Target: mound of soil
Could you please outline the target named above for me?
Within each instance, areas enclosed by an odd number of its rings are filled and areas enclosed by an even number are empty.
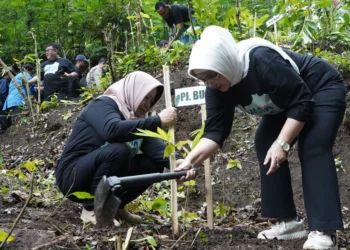
[[[260,217],[260,186],[259,169],[254,149],[254,133],[259,120],[238,112],[231,133],[224,146],[211,160],[213,199],[215,206],[220,203],[226,208],[226,216],[216,216],[214,230],[208,229],[202,219],[185,225],[180,220],[180,234],[173,237],[171,221],[167,220],[154,221],[144,214],[144,223],[137,225],[124,224],[119,228],[96,228],[92,226],[84,226],[80,219],[81,205],[65,200],[57,207],[59,203],[30,203],[13,232],[16,240],[6,244],[6,249],[73,249],[75,244],[81,249],[117,249],[115,241],[108,241],[117,235],[125,239],[128,229],[133,226],[132,240],[129,249],[152,249],[146,241],[134,241],[152,236],[156,243],[155,249],[297,249],[301,249],[305,239],[290,241],[262,241],[256,239],[258,232],[268,227],[269,222]],[[40,171],[49,173],[54,167],[63,149],[75,119],[83,107],[76,105],[63,106],[43,112],[34,125],[28,117],[23,118],[20,125],[11,127],[6,133],[0,136],[0,150],[6,170],[17,170],[22,162],[40,160]],[[335,157],[343,163],[339,165],[339,181],[345,230],[339,233],[341,247],[349,246],[350,235],[349,225],[350,217],[349,181],[350,165],[350,118],[346,117],[338,135],[334,149]],[[25,202],[27,194],[23,192],[12,192],[10,199],[0,192],[0,228],[8,233]],[[178,108],[178,122],[175,128],[177,141],[189,139],[190,132],[201,127],[200,107],[190,107]],[[200,169],[196,182],[196,191],[189,195],[189,201],[179,200],[179,212],[184,208],[188,211],[199,213],[205,219],[205,196],[204,171]],[[305,217],[299,160],[295,149],[291,152],[290,165],[293,182],[295,201],[299,214]],[[184,71],[171,72],[172,89],[197,85]],[[11,189],[11,178],[3,174],[0,178],[0,186]],[[226,169],[227,161],[234,159],[240,160],[242,168]],[[163,99],[156,108],[158,112],[166,106]],[[58,194],[57,188],[54,186],[45,191]],[[46,192],[35,194],[45,198]],[[159,73],[159,80],[163,77]]]

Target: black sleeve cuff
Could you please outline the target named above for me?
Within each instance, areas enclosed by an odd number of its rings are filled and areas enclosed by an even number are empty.
[[[219,131],[215,132],[211,131],[211,132],[204,133],[202,137],[202,138],[206,138],[211,140],[215,142],[222,147],[224,142],[227,137],[225,137],[225,139]]]
[[[155,116],[151,116],[145,119],[147,125],[148,123],[149,125],[149,130],[153,131],[153,132],[157,131],[157,128],[160,127],[161,127],[161,120],[159,115],[153,115]]]
[[[286,111],[287,117],[290,118],[294,119],[301,122],[305,122],[311,118],[309,117],[311,117],[314,104],[313,100],[312,102],[306,104],[306,103],[299,104],[298,106],[290,109]]]

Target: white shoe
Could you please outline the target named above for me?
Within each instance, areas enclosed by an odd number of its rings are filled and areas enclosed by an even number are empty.
[[[337,231],[311,231],[308,236],[308,237],[307,241],[303,244],[303,249],[309,249],[328,250],[337,250],[338,248],[338,238],[336,232]]]
[[[266,230],[263,231],[258,234],[258,239],[270,239],[287,240],[303,238],[307,236],[308,232],[304,229],[303,221],[304,220],[296,218],[298,219],[287,220],[283,220],[274,224],[270,229]]]
[[[95,212],[93,211],[89,211],[83,208],[82,213],[80,218],[82,219],[84,223],[91,223],[95,225],[96,225],[96,221]],[[115,219],[114,218],[113,222],[116,227],[119,227],[120,225],[120,223]]]
[[[133,214],[124,209],[118,209],[117,214],[116,212],[116,217],[120,219],[125,221],[137,223],[141,223],[142,221],[142,217],[138,215]]]

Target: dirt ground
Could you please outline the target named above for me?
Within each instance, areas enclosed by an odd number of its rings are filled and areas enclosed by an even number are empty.
[[[58,198],[53,202],[50,197],[60,194],[54,185],[38,194],[41,198],[41,202],[31,202],[26,209],[23,216],[13,231],[14,241],[5,245],[5,249],[77,249],[117,249],[115,241],[108,241],[117,235],[125,239],[129,228],[133,226],[132,240],[129,249],[153,249],[146,241],[136,241],[151,236],[157,241],[154,249],[301,249],[305,239],[290,241],[263,241],[256,239],[258,232],[268,227],[269,222],[260,217],[260,187],[259,170],[255,154],[253,137],[258,120],[238,112],[231,134],[221,151],[211,160],[214,205],[221,203],[229,209],[226,216],[214,216],[215,226],[212,231],[205,226],[205,202],[204,171],[200,170],[196,182],[196,191],[189,195],[187,202],[183,199],[179,200],[179,211],[185,207],[189,211],[199,214],[201,219],[184,224],[180,220],[180,231],[178,236],[173,236],[171,221],[165,218],[155,221],[147,214],[140,212],[144,217],[144,223],[137,225],[123,223],[120,228],[94,228],[92,225],[85,227],[80,219],[81,206],[65,199],[61,205]],[[12,127],[4,134],[0,136],[0,149],[6,169],[15,170],[24,161],[42,160],[40,171],[48,174],[41,181],[50,180],[52,172],[65,144],[75,118],[83,107],[68,105],[49,110],[43,114],[34,126],[28,117],[21,125]],[[350,188],[349,180],[350,166],[350,121],[347,116],[338,134],[334,150],[335,157],[343,162],[338,174],[345,231],[339,232],[341,248],[350,248],[350,198],[349,194]],[[29,192],[29,181],[25,191],[19,192],[13,178],[3,174],[0,168],[0,188],[9,188],[10,193],[0,193],[0,230],[9,231],[22,208]],[[178,108],[179,119],[176,129],[176,141],[188,139],[190,132],[201,127],[200,107]],[[295,149],[291,152],[290,165],[293,181],[294,195],[298,213],[305,218],[300,168]],[[197,85],[187,75],[185,70],[171,73],[172,89]],[[227,160],[237,159],[241,162],[242,168],[226,169]],[[165,106],[164,100],[155,108],[159,112]],[[162,76],[158,74],[160,81]]]

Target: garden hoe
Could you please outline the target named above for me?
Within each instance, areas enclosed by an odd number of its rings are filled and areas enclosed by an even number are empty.
[[[178,179],[183,176],[187,176],[187,171],[180,171],[182,172],[159,173],[148,174],[142,175],[138,175],[126,177],[119,177],[113,176],[109,177],[103,176],[96,189],[95,193],[94,202],[96,221],[98,227],[109,225],[113,225],[113,220],[119,207],[121,203],[119,196],[129,188],[134,187],[145,185],[148,185],[165,180]],[[195,171],[195,169],[191,169],[190,171]]]

